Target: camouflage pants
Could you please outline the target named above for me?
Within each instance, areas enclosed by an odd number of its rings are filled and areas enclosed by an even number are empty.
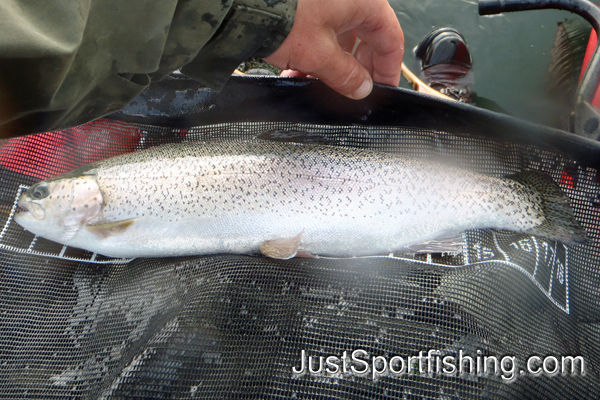
[[[237,65],[250,56],[263,57],[270,54],[282,43],[292,27],[297,0],[141,0],[133,2],[118,0],[10,0],[0,2],[0,138],[33,132],[53,130],[86,122],[122,108],[146,88],[148,84],[179,68],[187,75],[214,89],[221,88]]]

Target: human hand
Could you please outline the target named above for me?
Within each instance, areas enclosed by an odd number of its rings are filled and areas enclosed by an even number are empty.
[[[295,22],[289,35],[278,49],[263,60],[281,69],[290,69],[319,78],[326,84],[345,96],[355,99],[364,98],[370,93],[374,82],[396,86],[399,84],[404,46],[404,37],[398,21],[394,12],[386,0],[298,0]],[[350,53],[354,47],[357,38],[361,39],[353,57]],[[297,76],[299,73],[291,72],[287,76]]]

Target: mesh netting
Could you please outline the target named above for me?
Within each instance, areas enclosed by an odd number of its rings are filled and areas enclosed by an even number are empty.
[[[100,120],[73,129],[18,138],[0,144],[1,185],[0,190],[0,391],[2,398],[314,398],[328,396],[337,398],[526,399],[599,398],[600,390],[598,364],[600,331],[598,327],[600,254],[600,186],[597,171],[547,149],[441,132],[391,127],[335,126],[279,123],[237,123],[177,129],[131,124],[110,120]],[[12,221],[19,194],[35,182],[103,158],[169,142],[247,138],[270,129],[307,130],[334,145],[368,148],[422,157],[451,157],[455,163],[485,174],[503,177],[526,169],[547,172],[569,197],[576,216],[591,238],[587,245],[571,246],[524,234],[491,230],[466,231],[466,249],[462,254],[406,254],[348,259],[296,259],[281,261],[261,257],[224,255],[162,259],[113,259],[35,237]],[[461,373],[435,368],[446,357],[472,356],[475,369]],[[560,364],[564,356],[583,357],[585,375],[577,365],[574,372],[552,374],[554,357]],[[482,372],[476,365],[484,356],[513,359],[495,374]],[[547,373],[536,374],[526,368],[531,356],[541,357],[535,367],[547,367]],[[431,351],[439,356],[419,369],[417,355]],[[400,358],[413,368],[398,374]],[[303,373],[296,374],[292,368],[301,369],[303,353],[308,361]]]

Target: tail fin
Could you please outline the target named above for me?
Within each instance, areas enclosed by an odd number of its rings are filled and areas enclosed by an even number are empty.
[[[536,171],[526,171],[522,173],[508,177],[508,178],[518,182],[529,188],[540,195],[542,203],[541,204],[545,219],[543,223],[536,227],[526,232],[534,235],[538,235],[552,240],[556,240],[569,245],[573,245],[586,243],[588,239],[586,232],[575,218],[567,196],[562,191],[558,185],[546,174]]]

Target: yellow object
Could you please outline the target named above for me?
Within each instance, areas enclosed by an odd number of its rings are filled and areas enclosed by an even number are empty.
[[[443,94],[427,85],[422,81],[406,67],[404,63],[402,63],[401,68],[402,73],[409,82],[413,87],[413,89],[419,92],[428,94],[436,97],[443,98],[443,99],[457,101],[449,96]]]

